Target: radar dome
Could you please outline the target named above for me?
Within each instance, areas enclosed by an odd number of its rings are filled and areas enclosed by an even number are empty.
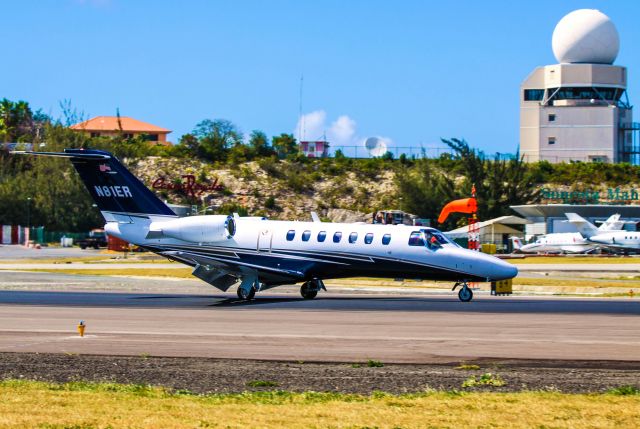
[[[561,19],[556,26],[552,38],[552,49],[557,60],[561,63],[583,63],[612,64],[615,60],[619,51],[619,36],[615,26],[608,16],[597,10],[589,9],[579,9],[568,14]]]

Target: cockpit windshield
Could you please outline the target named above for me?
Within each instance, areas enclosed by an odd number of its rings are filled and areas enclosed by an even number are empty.
[[[429,228],[431,229],[421,229],[418,231],[413,231],[410,236],[408,245],[413,246],[423,246],[433,250],[440,248],[444,245],[448,245],[459,246],[454,242],[449,239],[441,232],[435,229]]]

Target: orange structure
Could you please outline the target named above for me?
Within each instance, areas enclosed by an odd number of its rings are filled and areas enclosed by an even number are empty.
[[[170,145],[171,143],[167,141],[167,136],[172,130],[163,128],[129,117],[105,116],[98,116],[91,119],[69,126],[73,130],[88,133],[92,137],[99,137],[103,136],[110,137],[115,137],[121,135],[128,139],[137,136],[141,136],[151,143],[163,145]]]
[[[446,204],[443,208],[440,214],[438,219],[438,223],[443,223],[447,218],[450,213],[477,213],[477,202],[474,196],[471,198],[461,199],[452,201]]]
[[[477,216],[477,205],[475,184],[472,187],[472,197],[470,198],[455,200],[448,203],[443,207],[438,219],[438,223],[443,223],[451,213],[461,213],[472,214],[468,219],[468,249],[479,251],[480,249],[479,232]]]

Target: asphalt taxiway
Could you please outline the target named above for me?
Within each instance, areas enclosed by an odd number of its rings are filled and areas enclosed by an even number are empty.
[[[170,280],[0,271],[0,351],[130,355],[180,356],[303,361],[359,361],[370,359],[403,363],[436,363],[482,358],[511,359],[591,360],[638,361],[640,354],[640,301],[636,299],[557,298],[549,297],[494,297],[479,293],[471,303],[461,303],[453,293],[413,292],[401,294],[333,291],[322,293],[313,301],[302,300],[294,287],[279,288],[259,293],[255,301],[240,302],[232,292],[223,294],[196,280]],[[78,337],[75,325],[83,319],[87,326],[85,338]]]

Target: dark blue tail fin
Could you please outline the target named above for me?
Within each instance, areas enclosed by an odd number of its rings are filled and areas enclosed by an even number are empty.
[[[134,176],[120,163],[118,159],[109,152],[90,149],[65,149],[64,153],[44,152],[27,152],[27,154],[47,156],[64,157],[70,159],[92,197],[101,211],[106,212],[129,214],[149,214],[175,216],[174,212],[160,200],[138,179]]]

